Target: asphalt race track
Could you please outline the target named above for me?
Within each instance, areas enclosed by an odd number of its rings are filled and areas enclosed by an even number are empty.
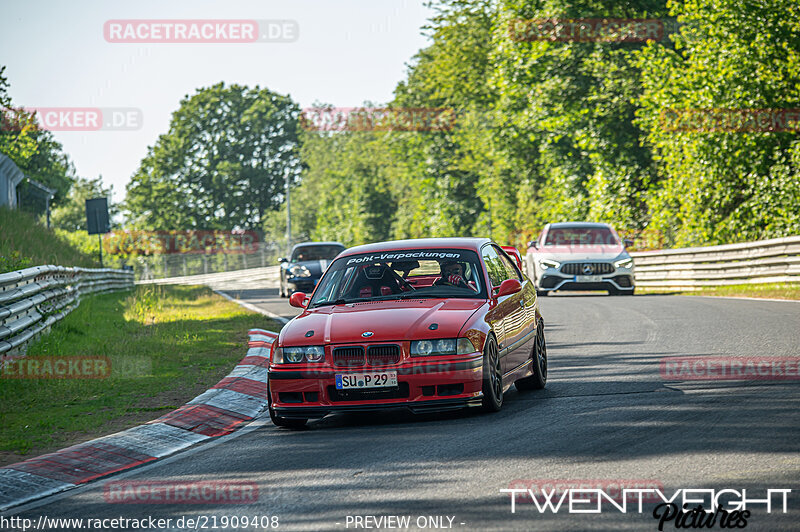
[[[109,481],[251,481],[258,485],[258,501],[252,504],[117,504],[105,502],[103,488],[108,479],[28,506],[15,515],[36,519],[40,516],[110,518],[118,517],[279,516],[279,530],[353,530],[356,516],[411,516],[412,529],[420,516],[445,516],[443,523],[462,530],[657,530],[658,521],[651,516],[653,504],[624,514],[606,505],[602,514],[539,513],[532,504],[519,503],[512,515],[509,495],[499,491],[521,482],[641,480],[662,486],[665,493],[691,488],[747,489],[749,498],[762,498],[767,488],[791,489],[788,514],[765,512],[763,504],[754,506],[746,530],[797,530],[800,510],[800,381],[668,381],[661,378],[659,362],[665,356],[797,356],[800,349],[800,303],[672,296],[556,295],[539,299],[546,324],[550,366],[546,391],[520,394],[513,388],[506,394],[502,412],[493,415],[469,411],[416,417],[402,413],[336,415],[310,423],[307,430],[295,432],[274,427],[265,415],[244,431],[115,477]],[[296,313],[273,289],[231,292],[237,297],[288,318]],[[674,523],[666,523],[664,530],[676,530]]]

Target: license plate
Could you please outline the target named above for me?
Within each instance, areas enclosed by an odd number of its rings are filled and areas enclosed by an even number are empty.
[[[582,283],[593,283],[602,282],[602,276],[598,275],[576,275],[575,278],[575,282]]]
[[[336,389],[342,389],[376,388],[391,387],[397,387],[397,372],[393,371],[387,372],[356,373],[344,374],[336,374],[335,379]]]

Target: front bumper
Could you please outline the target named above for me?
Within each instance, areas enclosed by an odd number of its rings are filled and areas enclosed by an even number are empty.
[[[615,289],[619,291],[631,291],[635,289],[633,274],[609,274],[601,278],[599,282],[579,282],[574,278],[577,276],[567,276],[556,272],[545,274],[540,278],[537,290],[546,292],[559,290],[566,291],[586,291]]]
[[[287,288],[293,292],[297,292],[312,293],[316,286],[320,278],[308,277],[291,277],[287,279]]]
[[[483,358],[479,351],[471,355],[434,360],[407,359],[396,365],[376,367],[342,368],[327,367],[317,368],[307,365],[301,368],[286,368],[276,365],[269,368],[269,401],[277,415],[288,418],[318,418],[334,412],[369,411],[402,408],[416,413],[452,410],[480,404],[482,398]],[[371,371],[397,371],[398,386],[391,388],[337,390],[335,386],[335,374],[363,373]]]
[[[534,264],[536,277],[536,287],[539,292],[562,291],[584,291],[599,290],[608,291],[631,292],[635,289],[634,266],[624,267],[617,267],[612,261],[592,260],[562,262],[558,268],[546,267],[538,263]],[[588,265],[589,271],[584,272],[580,271]],[[587,279],[587,275],[595,278],[591,280]]]

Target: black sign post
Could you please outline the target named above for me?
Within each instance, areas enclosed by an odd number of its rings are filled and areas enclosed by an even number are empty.
[[[107,198],[97,198],[93,199],[87,199],[85,202],[86,211],[87,229],[89,235],[98,234],[99,250],[100,266],[103,267],[102,248],[102,234],[110,232],[110,225],[108,211]]]

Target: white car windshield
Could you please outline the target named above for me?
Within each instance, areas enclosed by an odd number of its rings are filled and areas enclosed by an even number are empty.
[[[544,246],[576,246],[580,245],[593,246],[611,246],[620,245],[620,241],[610,229],[606,227],[559,227],[548,230]]]

